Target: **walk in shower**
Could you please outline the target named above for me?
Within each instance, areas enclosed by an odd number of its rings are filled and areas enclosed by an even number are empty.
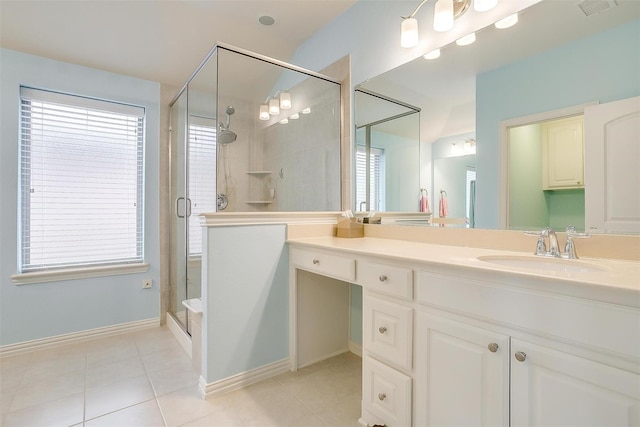
[[[218,43],[170,103],[170,187],[172,218],[170,225],[171,258],[170,269],[169,311],[189,333],[188,313],[182,303],[185,299],[199,298],[201,294],[202,229],[199,214],[214,212],[262,212],[339,211],[341,207],[341,119],[340,84],[331,78],[260,55]]]

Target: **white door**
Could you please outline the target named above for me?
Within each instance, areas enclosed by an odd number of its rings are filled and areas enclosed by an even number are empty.
[[[640,233],[640,96],[603,104],[586,107],[584,115],[585,123],[585,228],[587,232],[600,233]]]
[[[423,427],[428,426],[508,426],[509,400],[509,337],[470,325],[419,312],[417,316],[416,351],[416,397],[414,401],[415,425]]]
[[[640,425],[640,375],[618,369],[601,363],[512,338],[511,383],[511,427],[528,426],[601,426],[611,427]]]

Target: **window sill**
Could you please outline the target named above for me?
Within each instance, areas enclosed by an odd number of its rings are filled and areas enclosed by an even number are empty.
[[[70,269],[35,272],[18,274],[10,276],[15,285],[20,285],[79,279],[138,273],[147,272],[150,264],[144,263],[139,264],[121,264],[106,266],[90,267]]]

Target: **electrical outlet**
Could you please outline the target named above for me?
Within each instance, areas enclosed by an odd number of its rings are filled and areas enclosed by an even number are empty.
[[[152,288],[152,279],[144,279],[143,282],[143,288],[146,289]]]

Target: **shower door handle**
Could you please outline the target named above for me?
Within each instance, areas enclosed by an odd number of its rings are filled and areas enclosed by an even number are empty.
[[[175,204],[176,214],[177,217],[183,219],[183,218],[191,216],[191,202],[190,198],[186,198],[181,196],[181,197],[176,198]],[[183,200],[185,203],[185,209],[186,211],[184,215],[180,215],[179,212],[180,200]]]
[[[176,197],[175,204],[176,216],[179,218],[185,218],[185,215],[181,215],[179,214],[179,210],[180,200],[185,200],[185,197],[178,197],[177,199]]]

